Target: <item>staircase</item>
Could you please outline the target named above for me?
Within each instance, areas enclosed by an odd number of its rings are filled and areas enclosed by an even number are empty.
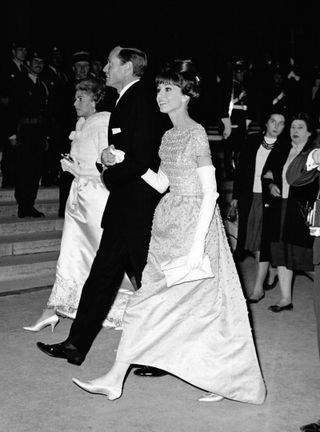
[[[21,219],[17,217],[17,207],[13,190],[0,189],[0,295],[12,294],[20,291],[52,285],[54,281],[56,264],[59,253],[61,237],[64,220],[58,217],[58,202],[59,192],[58,187],[44,188],[40,187],[38,194],[36,208],[45,214],[45,218],[25,218]]]

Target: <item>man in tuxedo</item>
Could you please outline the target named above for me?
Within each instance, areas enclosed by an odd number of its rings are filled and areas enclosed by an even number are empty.
[[[312,149],[308,152],[299,154],[290,165],[287,171],[287,177],[288,183],[298,187],[313,182],[317,176],[319,180],[319,193],[320,191],[320,144],[318,143],[315,148]],[[314,307],[316,319],[318,344],[319,353],[320,355],[320,225],[319,228],[310,228],[310,233],[315,235],[315,239],[313,249],[313,259],[315,272],[313,286],[313,293]],[[305,432],[314,431],[320,431],[320,419],[317,422],[302,426],[300,430]]]
[[[160,197],[159,193],[142,180],[141,176],[150,168],[157,171],[159,164],[158,150],[163,130],[160,113],[156,104],[155,95],[143,84],[141,79],[147,66],[147,58],[145,53],[135,48],[122,48],[118,46],[110,52],[107,64],[104,69],[106,76],[106,84],[117,89],[119,96],[116,105],[111,114],[109,125],[109,144],[125,153],[124,162],[103,168],[102,175],[103,180],[110,193],[102,220],[103,233],[98,251],[82,293],[76,317],[72,325],[67,340],[59,344],[49,345],[37,342],[39,349],[51,356],[65,359],[72,364],[81,365],[101,327],[104,319],[113,304],[119,285],[119,280],[123,275],[124,270],[129,266],[135,278],[138,287],[140,287],[142,272],[146,264],[153,214]]]

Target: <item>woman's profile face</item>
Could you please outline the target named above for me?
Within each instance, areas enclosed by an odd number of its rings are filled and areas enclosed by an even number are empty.
[[[306,142],[312,133],[308,131],[306,122],[303,120],[296,119],[291,123],[290,132],[290,136],[293,143],[297,144],[301,144]]]
[[[95,103],[92,95],[82,90],[77,90],[75,96],[75,100],[74,105],[77,112],[77,116],[87,118],[92,115],[95,111]]]
[[[169,83],[160,83],[157,88],[157,102],[161,112],[168,114],[180,110],[184,108],[188,99],[188,96],[182,94],[181,88],[176,85]]]
[[[285,126],[285,119],[283,115],[279,114],[272,114],[266,124],[266,136],[272,138],[277,138],[282,132]]]

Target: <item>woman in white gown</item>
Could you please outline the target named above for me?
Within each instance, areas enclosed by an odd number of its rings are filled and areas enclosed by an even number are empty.
[[[66,206],[64,223],[59,258],[57,264],[55,281],[45,309],[35,325],[23,328],[30,331],[38,331],[50,324],[53,329],[60,319],[57,313],[65,317],[74,318],[76,314],[83,286],[87,278],[102,235],[101,221],[109,193],[102,181],[95,162],[100,161],[102,150],[108,147],[108,128],[110,112],[97,112],[100,104],[103,99],[105,87],[103,83],[95,79],[86,79],[77,84],[74,104],[78,118],[75,131],[71,132],[70,137],[72,141],[70,155],[66,155],[61,161],[62,170],[71,172],[74,176]],[[117,301],[123,310],[127,299],[127,294],[121,292]],[[110,311],[109,318],[111,322],[114,309]],[[119,319],[119,309],[116,314]]]
[[[158,89],[157,100],[161,112],[168,114],[174,126],[164,134],[160,149],[161,165],[157,174],[149,170],[141,177],[159,191],[165,191],[169,184],[171,190],[162,198],[155,211],[147,264],[143,272],[142,287],[131,296],[124,317],[123,331],[115,362],[106,375],[88,382],[72,379],[78,386],[89,392],[104,394],[111,400],[121,397],[124,379],[130,364],[148,365],[164,370],[210,393],[210,400],[217,401],[226,398],[260,405],[264,401],[266,392],[258,361],[248,318],[248,312],[236,269],[226,237],[216,200],[217,196],[214,169],[212,165],[207,135],[203,127],[191,119],[188,113],[188,102],[199,95],[199,80],[191,61],[177,60],[163,69],[156,79]],[[175,258],[185,257],[186,267],[190,274],[202,267],[205,254],[209,257],[212,274],[202,279],[170,285],[163,264]]]

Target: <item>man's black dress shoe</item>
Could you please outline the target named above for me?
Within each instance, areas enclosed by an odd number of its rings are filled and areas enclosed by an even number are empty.
[[[283,306],[275,305],[271,305],[268,309],[274,312],[280,312],[284,310],[293,310],[293,305],[291,302],[290,304]]]
[[[319,432],[320,430],[320,421],[319,419],[317,423],[311,423],[300,427],[300,430],[303,432]]]
[[[269,284],[266,279],[264,283],[263,282],[263,287],[265,291],[273,289],[277,284],[278,282],[278,276],[276,275],[273,282],[270,284]]]
[[[79,352],[75,346],[68,342],[64,342],[56,344],[50,345],[45,344],[41,342],[37,342],[37,346],[41,351],[50,356],[58,358],[66,359],[69,363],[77,365],[81,365],[85,358],[85,356]]]
[[[152,367],[146,366],[142,366],[144,367],[139,368],[134,371],[134,374],[143,377],[160,377],[168,374],[168,373],[160,369]]]
[[[18,217],[21,218],[30,217],[37,218],[46,216],[44,214],[33,207],[29,209],[19,209],[18,212]]]

